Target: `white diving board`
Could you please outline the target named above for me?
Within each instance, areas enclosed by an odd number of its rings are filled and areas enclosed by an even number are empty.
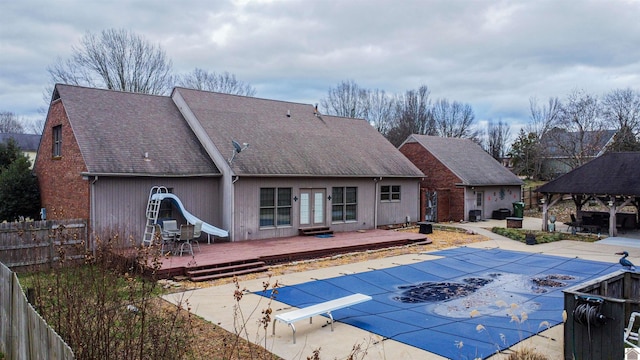
[[[312,324],[312,317],[317,315],[326,314],[330,317],[331,331],[333,331],[333,317],[331,313],[333,311],[361,303],[372,299],[373,297],[358,293],[303,308],[288,312],[276,315],[273,322],[273,327],[272,334],[275,335],[275,325],[277,320],[287,324],[292,328],[293,334],[293,343],[296,344],[296,330],[293,323],[308,318]]]

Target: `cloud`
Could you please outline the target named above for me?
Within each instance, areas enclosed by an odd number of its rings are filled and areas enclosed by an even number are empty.
[[[27,115],[44,105],[42,91],[49,83],[46,67],[58,57],[65,58],[86,31],[98,32],[108,28],[126,28],[162,45],[177,72],[188,72],[197,67],[218,72],[229,71],[258,89],[257,96],[281,100],[316,103],[339,81],[351,79],[363,87],[383,89],[389,93],[400,93],[427,84],[434,97],[469,103],[475,109],[477,120],[504,119],[514,124],[526,122],[529,98],[565,97],[572,89],[579,88],[598,95],[616,88],[640,89],[640,21],[640,3],[636,1],[554,1],[548,0],[521,2],[503,1],[359,1],[194,1],[187,4],[173,1],[127,1],[91,2],[67,0],[61,1],[1,2],[0,11],[5,15],[0,42],[0,109]]]

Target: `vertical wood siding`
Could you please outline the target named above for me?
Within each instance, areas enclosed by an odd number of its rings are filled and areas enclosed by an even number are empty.
[[[400,202],[381,202],[379,193],[377,197],[378,205],[378,225],[400,224],[405,222],[406,217],[409,217],[410,222],[415,222],[420,221],[419,216],[420,196],[419,179],[412,180],[410,179],[384,179],[379,182],[379,186],[388,185],[392,186],[397,185],[401,186]]]
[[[300,215],[300,189],[326,189],[325,213],[326,225],[336,232],[370,229],[374,227],[376,204],[379,200],[376,195],[376,183],[372,178],[260,178],[241,177],[235,184],[235,198],[234,231],[233,235],[234,241],[279,237],[294,236],[298,234]],[[298,201],[292,201],[292,222],[291,226],[261,229],[259,225],[259,214],[260,188],[292,188],[292,197],[297,197]],[[419,207],[419,179],[412,180],[400,179],[396,180],[385,180],[380,183],[386,184],[401,185],[401,202],[385,203],[378,203],[378,225],[401,223],[405,221],[406,216],[410,216],[413,222],[417,220]],[[357,221],[344,223],[331,221],[331,214],[332,202],[328,199],[333,187],[353,187],[358,187],[358,198]]]
[[[143,236],[146,220],[145,214],[149,193],[152,187],[161,185],[173,189],[173,193],[178,196],[187,210],[200,219],[215,226],[220,226],[222,210],[219,205],[219,178],[212,177],[192,178],[156,178],[134,177],[129,178],[99,177],[93,186],[94,195],[94,216],[92,224],[94,233],[100,236],[104,236],[110,232],[115,231],[121,234],[132,235],[139,244]],[[177,210],[173,212],[180,222],[185,222]]]

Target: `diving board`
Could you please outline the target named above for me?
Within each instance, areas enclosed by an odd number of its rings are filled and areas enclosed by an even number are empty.
[[[330,318],[331,330],[333,333],[333,317],[331,313],[333,311],[355,305],[372,299],[372,297],[358,293],[306,307],[285,313],[276,315],[273,322],[273,327],[272,334],[275,335],[275,327],[276,321],[280,321],[286,323],[292,328],[293,334],[293,343],[296,344],[296,330],[293,323],[308,318],[312,324],[312,317],[323,314],[327,314]]]

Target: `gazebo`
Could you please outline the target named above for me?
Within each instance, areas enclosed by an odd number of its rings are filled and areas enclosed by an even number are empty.
[[[566,195],[570,195],[576,206],[576,214],[581,213],[583,206],[589,202],[594,202],[608,209],[608,233],[610,237],[617,236],[617,226],[621,224],[617,221],[618,211],[622,208],[630,205],[635,206],[634,224],[637,224],[637,217],[640,204],[640,152],[622,152],[618,153],[607,153],[539,187],[536,192],[542,194],[543,216],[542,230],[548,231],[548,209],[555,205]]]

